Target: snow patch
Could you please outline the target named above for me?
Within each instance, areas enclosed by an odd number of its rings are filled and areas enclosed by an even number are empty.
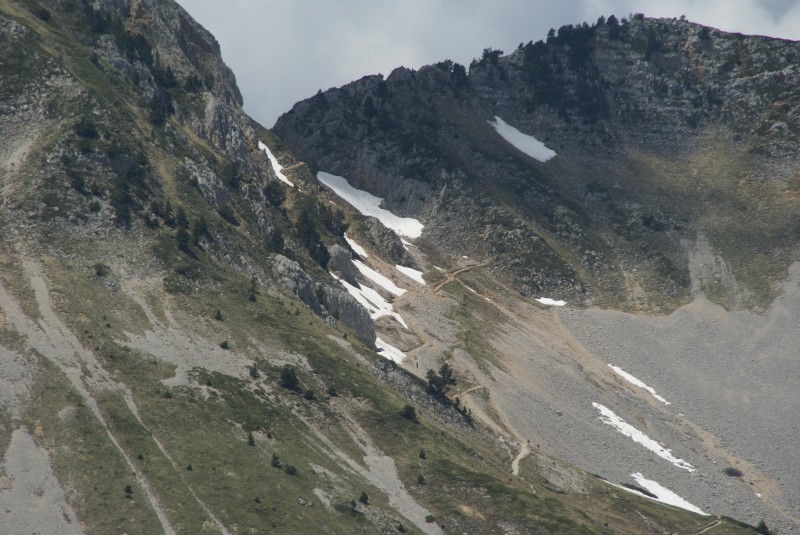
[[[275,173],[278,179],[287,184],[294,187],[294,185],[285,175],[282,171],[284,168],[266,145],[259,140],[258,145],[259,149],[265,151]]]
[[[488,121],[495,129],[499,135],[516,148],[525,154],[541,162],[546,162],[556,156],[556,153],[534,137],[523,133],[512,126],[507,124],[499,117],[495,115],[495,122]]]
[[[600,420],[604,423],[610,425],[623,434],[679,468],[692,472],[697,471],[691,464],[682,459],[675,457],[671,451],[626,422],[612,411],[599,403],[593,402],[592,405],[601,413]]]
[[[412,239],[416,239],[421,235],[424,225],[416,219],[400,217],[385,209],[380,207],[382,199],[362,190],[357,189],[350,185],[346,178],[319,171],[317,175],[318,180],[331,189],[340,197],[351,205],[363,215],[375,217],[380,220],[383,225],[400,235]]]
[[[398,287],[389,279],[366,265],[362,262],[354,259],[352,261],[360,273],[392,294],[396,296],[403,295],[407,290]]]
[[[379,337],[377,337],[375,343],[376,346],[380,355],[400,365],[405,357],[405,353],[384,341]]]
[[[406,250],[410,250],[408,249],[410,246],[414,246],[415,245],[402,238],[400,238],[401,243],[405,249]]]
[[[566,305],[566,302],[562,300],[554,300],[550,298],[546,298],[545,297],[541,298],[537,298],[536,301],[540,303],[545,305],[562,307]]]
[[[343,237],[353,251],[357,254],[362,258],[368,258],[368,255],[365,249],[356,242],[347,236],[346,232]]]
[[[639,485],[658,497],[656,501],[675,506],[704,516],[709,516],[704,511],[684,499],[672,491],[666,488],[654,481],[646,479],[642,474],[637,472],[631,475]]]
[[[617,374],[627,381],[634,385],[647,391],[657,400],[667,405],[672,404],[664,398],[657,394],[655,390],[637,378],[618,367],[610,363],[607,365]]]
[[[334,278],[338,280],[353,297],[363,306],[368,310],[372,319],[374,320],[384,316],[393,316],[404,328],[409,329],[403,318],[398,313],[394,311],[393,306],[387,301],[375,290],[363,284],[360,288],[351,285],[346,281],[331,274]]]
[[[419,284],[426,285],[426,283],[423,278],[423,274],[421,271],[408,267],[399,265],[395,265],[396,269],[408,277],[419,283]]]

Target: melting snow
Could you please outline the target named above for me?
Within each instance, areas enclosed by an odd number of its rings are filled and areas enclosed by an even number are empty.
[[[654,389],[632,375],[626,372],[619,367],[609,363],[608,366],[617,374],[632,384],[649,392],[657,400],[667,405],[671,404],[657,393]]]
[[[396,265],[395,268],[402,273],[408,277],[423,285],[427,284],[426,283],[423,278],[423,272],[419,271],[412,268],[399,265]]]
[[[405,357],[405,353],[404,353],[395,347],[382,340],[380,337],[377,337],[375,343],[375,344],[378,349],[378,353],[382,356],[399,364]]]
[[[348,237],[345,232],[344,238],[353,251],[357,254],[362,258],[368,258],[368,255],[365,249],[356,242]]]
[[[361,273],[363,275],[389,292],[396,296],[403,295],[407,290],[398,287],[389,279],[376,271],[367,266],[362,262],[358,260],[353,260],[352,262]]]
[[[543,143],[532,136],[523,133],[512,126],[507,124],[500,117],[496,116],[494,122],[488,121],[495,129],[506,141],[525,154],[541,162],[546,162],[556,156],[555,152],[544,145]]]
[[[550,298],[537,298],[536,301],[542,304],[546,305],[562,307],[566,305],[566,302],[562,300],[554,300]]]
[[[369,311],[372,319],[374,320],[380,317],[387,316],[393,316],[404,328],[408,329],[407,325],[401,316],[395,312],[391,304],[387,301],[375,290],[364,285],[359,288],[353,286],[346,281],[330,274],[339,281],[352,296]]]
[[[259,149],[265,151],[275,173],[278,179],[287,184],[294,187],[294,185],[285,175],[282,171],[284,167],[279,163],[277,159],[266,145],[259,140],[258,145]]]
[[[629,424],[608,408],[598,403],[593,402],[592,404],[601,414],[600,420],[604,423],[610,425],[615,428],[621,433],[643,446],[674,465],[690,472],[696,472],[695,468],[689,463],[682,459],[675,457],[671,451],[665,448],[660,444]]]
[[[699,508],[685,500],[675,493],[656,482],[645,478],[642,474],[637,472],[631,475],[639,485],[658,497],[657,501],[684,509],[707,517],[707,514]]]
[[[418,238],[421,234],[424,227],[421,222],[413,218],[400,217],[385,209],[380,207],[382,199],[362,190],[355,188],[348,183],[346,178],[323,172],[318,172],[317,176],[318,180],[331,189],[340,197],[354,207],[363,215],[375,217],[380,220],[383,225],[400,235],[412,239]]]

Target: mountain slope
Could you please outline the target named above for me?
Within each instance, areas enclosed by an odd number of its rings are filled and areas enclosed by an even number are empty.
[[[275,132],[301,157],[384,199],[384,206],[404,216],[418,217],[426,226],[417,244],[428,278],[441,266],[448,274],[440,287],[459,301],[448,313],[457,334],[444,343],[408,345],[406,368],[424,370],[449,361],[460,379],[475,386],[466,403],[484,419],[508,430],[522,444],[536,442],[550,453],[617,481],[629,481],[635,473],[656,479],[696,505],[757,521],[762,516],[790,531],[800,523],[794,487],[796,429],[790,425],[799,400],[792,379],[799,370],[792,350],[800,341],[791,325],[797,305],[793,273],[797,240],[795,180],[797,172],[797,42],[729,34],[680,20],[635,18],[631,20],[601,19],[596,25],[564,26],[543,42],[524,44],[507,56],[489,49],[467,69],[447,61],[415,71],[399,68],[386,78],[371,76],[300,102],[276,123]],[[673,404],[663,404],[625,377],[638,376]],[[409,315],[433,305],[416,303],[401,311],[411,326]],[[563,304],[546,321],[538,305]]]
[[[447,396],[425,387],[426,366],[438,371],[444,355],[484,349],[480,339],[502,316],[471,301],[457,280],[482,269],[444,251],[405,249],[400,239],[376,220],[361,216],[321,187],[308,166],[287,151],[280,140],[244,115],[232,73],[221,63],[217,42],[174,3],[166,0],[66,2],[0,2],[2,66],[0,257],[0,449],[3,459],[0,489],[3,531],[55,533],[233,533],[242,532],[321,533],[592,533],[699,532],[712,525],[718,533],[747,533],[753,530],[728,519],[717,521],[617,489],[528,445],[506,420],[468,398],[468,374],[458,367],[456,389]],[[395,306],[404,316],[373,317],[335,277],[352,281]],[[404,351],[421,342],[420,357],[397,366],[376,353],[377,332]],[[508,314],[541,322],[539,337],[548,338],[552,314],[511,299]],[[379,271],[407,292],[395,300],[374,282],[378,277],[358,265]],[[397,266],[423,269],[428,285],[391,270]],[[433,261],[440,261],[448,271],[435,285]],[[473,334],[461,329],[482,319],[492,320]],[[363,249],[359,263],[351,248]]]
[[[543,42],[528,43],[507,56],[489,49],[466,70],[461,66],[447,61],[415,71],[399,68],[386,78],[372,76],[301,102],[276,122],[275,131],[301,157],[386,199],[398,212],[420,216],[428,225],[430,237],[452,252],[491,259],[501,275],[529,296],[554,293],[590,304],[667,312],[691,298],[687,251],[695,240],[706,238],[722,264],[714,280],[701,281],[706,295],[724,306],[764,309],[776,295],[773,281],[786,275],[797,240],[795,180],[797,139],[796,42],[728,34],[680,20],[656,20],[637,17],[630,21],[604,20],[595,25],[564,26]],[[495,117],[542,142],[559,155],[543,164],[504,140],[492,125]]]

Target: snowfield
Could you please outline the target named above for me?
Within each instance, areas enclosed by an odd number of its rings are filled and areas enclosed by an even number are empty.
[[[495,122],[488,121],[495,129],[499,135],[509,143],[522,152],[532,158],[544,163],[556,156],[556,153],[534,137],[523,133],[512,126],[507,124],[499,117],[495,115]]]
[[[368,255],[365,249],[356,242],[347,236],[345,232],[344,238],[353,251],[357,254],[362,258],[368,258]]]
[[[411,239],[416,239],[421,235],[424,225],[416,219],[412,218],[400,217],[385,209],[380,207],[382,199],[362,190],[352,187],[346,178],[319,171],[317,175],[319,181],[332,190],[341,198],[350,204],[363,215],[374,217],[380,220],[383,225],[394,231],[399,235]]]
[[[657,501],[691,511],[704,516],[709,516],[704,511],[689,502],[685,500],[675,493],[656,482],[645,478],[642,474],[637,472],[631,475],[637,481],[638,485],[652,493],[658,497]]]
[[[422,272],[409,267],[399,265],[395,265],[396,269],[408,277],[422,285],[427,285],[423,278],[423,273]]]
[[[566,305],[566,302],[562,300],[554,300],[550,298],[546,298],[542,297],[544,298],[537,298],[536,301],[542,304],[550,306],[555,306],[562,307]]]
[[[604,423],[610,425],[618,430],[619,432],[633,440],[674,465],[690,472],[695,472],[696,470],[691,464],[682,459],[675,457],[671,451],[626,422],[612,411],[599,403],[593,402],[592,405],[601,413],[600,420]]]
[[[649,392],[655,399],[667,405],[672,404],[656,393],[654,389],[632,375],[626,372],[619,367],[609,363],[608,366],[618,375],[632,384]]]
[[[359,288],[353,286],[346,281],[330,274],[339,281],[352,296],[363,306],[369,311],[370,315],[373,320],[385,316],[392,316],[406,329],[408,329],[407,324],[399,314],[395,312],[392,305],[387,301],[375,290],[364,285]]]
[[[382,356],[399,364],[401,363],[405,357],[405,353],[404,353],[395,347],[382,340],[380,337],[377,337],[375,343],[375,344],[378,349],[378,353]]]
[[[406,290],[397,286],[389,279],[383,275],[369,267],[362,262],[354,259],[352,261],[360,273],[392,294],[396,296],[403,295],[407,291]]]
[[[284,167],[279,163],[277,159],[266,145],[259,140],[258,145],[259,149],[265,151],[275,173],[279,180],[293,187],[294,185],[285,175],[282,171]]]

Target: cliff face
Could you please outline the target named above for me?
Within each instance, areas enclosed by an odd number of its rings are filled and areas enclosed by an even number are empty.
[[[443,244],[450,251],[493,260],[499,272],[528,295],[556,293],[589,303],[667,311],[688,298],[691,287],[687,253],[699,239],[709,238],[722,266],[713,277],[726,283],[703,282],[700,289],[725,306],[763,307],[773,299],[776,290],[763,280],[785,275],[797,238],[795,182],[798,122],[797,65],[800,49],[797,43],[761,37],[728,34],[684,21],[637,18],[600,20],[596,25],[564,26],[543,42],[529,43],[506,55],[489,49],[467,69],[448,61],[414,71],[398,69],[385,79],[371,76],[299,103],[276,123],[275,131],[299,155],[381,197],[399,213],[416,215],[428,223],[427,237]],[[491,124],[496,117],[554,150],[558,155],[544,164],[522,153],[500,137]]]

